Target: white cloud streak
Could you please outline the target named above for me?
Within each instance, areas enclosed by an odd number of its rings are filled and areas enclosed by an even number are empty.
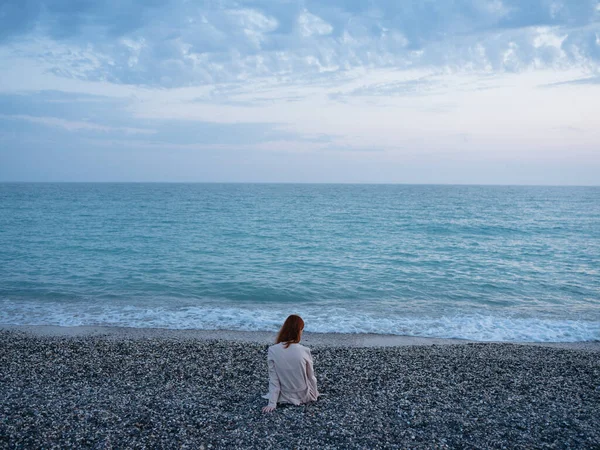
[[[156,134],[156,130],[126,127],[113,127],[82,121],[71,121],[53,117],[45,117],[16,114],[14,115],[0,114],[0,119],[9,120],[19,120],[26,121],[48,126],[61,128],[70,132],[89,131],[104,133],[120,133],[128,135],[149,135]]]

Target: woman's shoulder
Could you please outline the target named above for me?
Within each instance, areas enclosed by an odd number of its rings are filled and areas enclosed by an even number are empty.
[[[310,352],[310,348],[303,345],[299,343],[292,343],[287,347],[286,348],[283,342],[281,343],[274,344],[268,347],[269,352],[276,351],[283,349],[290,348],[294,348],[301,351],[305,351]]]
[[[296,344],[300,350],[310,353],[310,348],[303,345],[299,343],[297,344]]]

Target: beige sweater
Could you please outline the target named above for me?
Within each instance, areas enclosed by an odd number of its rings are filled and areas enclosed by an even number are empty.
[[[300,344],[292,344],[286,349],[283,342],[269,347],[268,353],[269,385],[269,393],[263,397],[269,399],[269,406],[276,406],[277,402],[291,403],[297,405],[316,400],[319,394],[317,388],[317,381],[313,369],[313,361],[310,349]]]

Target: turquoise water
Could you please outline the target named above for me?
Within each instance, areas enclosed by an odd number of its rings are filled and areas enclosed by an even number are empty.
[[[508,341],[576,341],[600,339],[600,187],[527,187],[400,185],[186,184],[0,184],[0,323],[254,330],[276,330],[288,313],[299,313],[305,318],[307,331],[336,332],[363,332]]]

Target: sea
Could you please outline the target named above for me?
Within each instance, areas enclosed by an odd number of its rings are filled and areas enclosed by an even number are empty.
[[[571,342],[600,340],[600,187],[566,187],[322,184],[2,183],[0,187],[0,323],[25,325],[102,326],[181,329],[276,331],[290,313],[302,315],[308,332],[367,333],[509,342]]]

